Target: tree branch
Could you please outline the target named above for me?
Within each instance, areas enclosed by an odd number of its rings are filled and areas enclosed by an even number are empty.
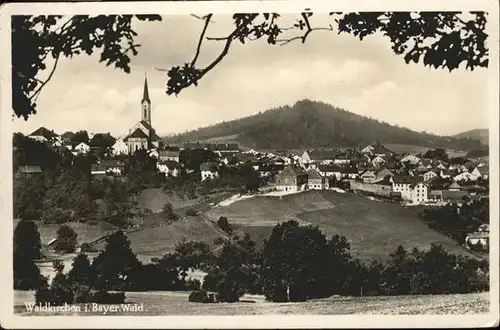
[[[213,15],[214,14],[208,14],[208,15],[204,17],[205,21],[205,24],[199,38],[197,47],[195,55],[191,63],[191,67],[195,65],[200,53],[202,44],[209,24]]]
[[[55,59],[55,61],[52,69],[49,75],[46,80],[42,82],[40,86],[29,98],[29,100],[33,100],[35,103],[40,93],[43,88],[51,79],[56,69],[58,63],[59,57],[60,59],[60,54],[58,53]],[[41,80],[36,79],[39,81]]]

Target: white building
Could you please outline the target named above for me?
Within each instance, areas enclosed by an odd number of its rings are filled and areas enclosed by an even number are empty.
[[[128,147],[126,143],[124,142],[123,138],[118,138],[115,142],[112,147],[112,152],[114,155],[118,155],[127,154],[128,152]]]
[[[418,182],[420,183],[413,184],[412,187],[412,193],[411,197],[414,204],[418,204],[425,203],[429,200],[429,191],[430,193],[429,187],[426,183],[422,182]]]
[[[468,172],[463,172],[453,177],[453,180],[456,181],[476,181],[477,179],[477,177],[475,175]]]
[[[415,182],[415,178],[410,176],[395,176],[390,178],[391,183],[392,181],[393,192],[397,192],[401,193],[401,195],[402,199],[407,200],[412,200],[412,186]]]
[[[81,142],[73,148],[73,153],[76,154],[87,154],[90,150],[90,146],[87,144],[83,142]]]
[[[178,177],[180,175],[181,165],[172,161],[158,161],[156,166],[159,172],[164,174],[166,176]]]
[[[213,162],[208,162],[200,165],[201,179],[203,181],[209,179],[214,179],[219,177],[219,166],[217,163]]]
[[[402,163],[418,164],[420,162],[420,158],[416,157],[418,156],[412,155],[411,154],[402,158],[400,161]]]
[[[423,174],[423,178],[424,182],[426,182],[438,176],[438,174],[433,171],[429,171]]]

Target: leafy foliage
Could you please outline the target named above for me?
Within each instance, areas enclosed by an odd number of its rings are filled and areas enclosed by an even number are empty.
[[[335,31],[350,34],[362,40],[369,35],[379,33],[387,37],[394,53],[403,57],[407,63],[413,62],[436,68],[446,68],[451,71],[463,65],[468,69],[488,66],[488,49],[486,45],[487,34],[485,28],[487,14],[483,12],[371,12],[331,13],[331,23],[327,26],[315,26],[312,12],[302,12],[292,27],[279,21],[281,17],[278,13],[242,13],[233,15],[233,29],[222,37],[207,37],[206,33],[214,15],[210,14],[197,18],[205,21],[192,61],[163,70],[167,72],[166,93],[176,95],[189,86],[197,86],[200,80],[227,56],[235,43],[243,44],[263,40],[270,45],[283,45],[297,40],[305,43],[311,33],[318,30]],[[36,100],[42,89],[51,78],[61,57],[71,57],[81,54],[89,54],[100,51],[100,61],[130,73],[130,54],[137,55],[139,46],[133,41],[137,34],[132,27],[133,18],[156,21],[162,18],[157,15],[101,15],[97,16],[77,15],[68,19],[53,16],[13,16],[12,21],[12,45],[13,107],[15,116],[26,118],[36,113]],[[200,67],[198,62],[205,40],[215,40],[223,43],[222,49],[212,62]],[[47,69],[47,61],[52,61],[53,65],[45,80],[39,79],[39,74]]]
[[[20,15],[12,17],[12,91],[14,115],[28,119],[30,115],[36,113],[36,100],[42,89],[51,78],[57,66],[58,61],[63,57],[71,58],[77,55],[84,54],[89,55],[96,51],[100,51],[100,62],[104,62],[107,66],[112,65],[126,72],[130,72],[130,55],[137,56],[139,45],[135,43],[134,39],[137,34],[132,27],[133,19],[158,21],[162,18],[157,15],[101,15],[95,16],[81,15],[73,16],[69,18],[55,15],[45,16],[31,16]],[[47,61],[53,63],[45,80],[40,79],[39,74],[48,69]]]
[[[57,231],[57,239],[54,245],[54,250],[59,251],[66,253],[71,253],[75,251],[77,243],[77,239],[78,235],[72,228],[66,225],[61,225]]]
[[[35,265],[34,260],[41,258],[41,243],[40,236],[36,224],[31,221],[25,221],[23,220],[18,223],[14,231],[13,244],[13,262],[14,284],[15,289],[25,290],[38,288],[44,281],[37,266]]]

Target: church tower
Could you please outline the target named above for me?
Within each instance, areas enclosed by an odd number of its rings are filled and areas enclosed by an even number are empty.
[[[148,86],[147,81],[147,77],[145,77],[143,95],[141,103],[141,120],[148,123],[151,127],[151,101],[149,97]]]

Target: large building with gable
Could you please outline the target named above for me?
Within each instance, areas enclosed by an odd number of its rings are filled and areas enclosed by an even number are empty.
[[[152,126],[151,109],[151,101],[149,95],[147,80],[145,76],[143,95],[141,102],[141,120],[130,129],[128,134],[123,141],[127,146],[129,155],[141,149],[149,150],[158,148],[161,138],[157,134]]]

